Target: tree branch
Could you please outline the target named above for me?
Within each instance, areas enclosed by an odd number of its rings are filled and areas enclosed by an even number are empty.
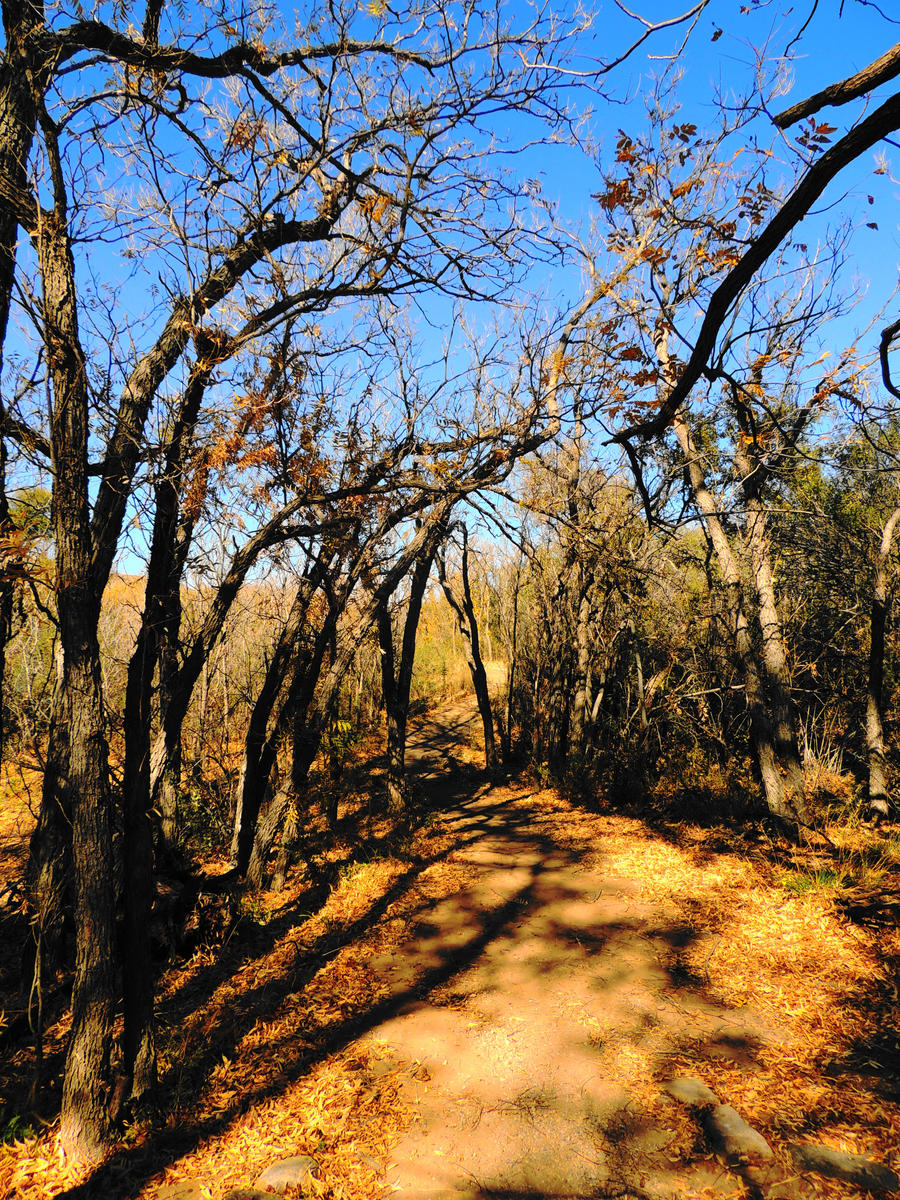
[[[344,39],[330,43],[300,46],[279,54],[269,54],[259,44],[240,41],[218,55],[207,57],[177,46],[157,46],[154,40],[138,41],[98,21],[79,21],[46,39],[62,62],[83,50],[97,51],[120,62],[146,70],[184,73],[205,78],[226,78],[249,66],[260,75],[270,76],[283,69],[302,65],[308,60],[360,57],[366,55],[384,56],[431,71],[450,62],[451,56],[435,58],[379,40],[363,41]]]
[[[808,168],[797,185],[762,231],[756,236],[743,256],[726,276],[711,297],[691,355],[681,375],[655,417],[628,427],[611,438],[610,442],[624,444],[629,438],[640,437],[646,439],[659,434],[668,426],[692,389],[704,374],[715,346],[719,331],[733,305],[761,266],[767,261],[787,235],[803,219],[831,181],[850,163],[900,125],[900,94],[890,98],[855,128],[842,137]]]
[[[326,204],[321,213],[310,220],[276,220],[239,238],[224,259],[188,297],[178,297],[155,345],[140,359],[125,384],[115,427],[104,462],[105,469],[95,505],[92,523],[95,580],[102,585],[111,566],[132,478],[139,458],[142,433],[152,399],[163,380],[178,361],[196,331],[202,315],[222,300],[245,274],[272,252],[285,246],[323,240],[331,231],[344,205],[340,202]],[[352,193],[345,189],[345,199]]]
[[[778,128],[785,129],[797,122],[810,116],[826,106],[844,104],[870,91],[876,87],[900,75],[900,42],[871,64],[848,78],[831,84],[822,90],[775,115],[773,121]]]
[[[886,327],[882,332],[879,349],[882,378],[885,388],[891,395],[900,401],[900,391],[892,381],[889,359],[889,351],[900,329],[900,318]]]

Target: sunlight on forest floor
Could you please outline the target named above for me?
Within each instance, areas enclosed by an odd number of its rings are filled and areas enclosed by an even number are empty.
[[[371,970],[371,961],[401,948],[411,928],[436,902],[468,886],[478,868],[463,860],[435,812],[412,832],[368,811],[361,796],[342,813],[341,835],[279,894],[263,892],[243,900],[239,920],[222,945],[205,947],[166,970],[159,989],[160,1059],[166,1119],[130,1129],[124,1146],[92,1181],[91,1189],[110,1197],[155,1197],[160,1186],[188,1178],[202,1179],[212,1200],[232,1187],[249,1184],[273,1159],[293,1154],[313,1154],[321,1168],[316,1194],[329,1200],[383,1197],[381,1179],[387,1152],[411,1119],[395,1068],[355,1041],[391,1009],[390,987]],[[520,787],[494,789],[492,800],[526,808],[543,837],[578,853],[586,868],[604,864],[639,883],[642,900],[677,909],[694,933],[678,962],[686,983],[728,1008],[751,1001],[782,1036],[765,1048],[758,1068],[687,1051],[663,1062],[637,1061],[621,1046],[621,1079],[651,1105],[664,1076],[696,1073],[775,1144],[811,1137],[839,1149],[868,1153],[896,1168],[900,1133],[897,1097],[886,1090],[886,1078],[899,1059],[894,1037],[900,1010],[895,980],[900,950],[897,922],[875,929],[847,920],[840,886],[817,886],[823,847],[803,849],[727,826],[713,828],[587,810],[546,788],[522,796]],[[0,1194],[36,1200],[77,1184],[56,1158],[52,1123],[44,1133],[0,1147]],[[897,888],[898,839],[882,831],[831,830],[831,862],[878,863],[881,885]],[[687,1117],[673,1115],[673,1153],[689,1153],[697,1136]],[[2,1081],[26,1092],[32,1056],[20,1051]],[[45,1038],[47,1069],[58,1069],[65,1026],[61,1021]],[[809,1195],[859,1196],[845,1185],[822,1180]]]

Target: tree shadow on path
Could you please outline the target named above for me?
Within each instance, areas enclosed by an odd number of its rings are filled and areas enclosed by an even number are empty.
[[[399,1068],[429,1062],[429,1098],[413,1094],[427,1126],[421,1152],[443,1147],[428,1139],[429,1112],[442,1114],[457,1160],[450,1165],[452,1188],[466,1181],[472,1196],[544,1197],[613,1194],[627,1184],[637,1196],[652,1194],[639,1182],[650,1175],[679,1189],[680,1172],[690,1169],[698,1187],[722,1176],[719,1167],[666,1161],[671,1139],[636,1103],[636,1088],[683,1048],[706,1044],[733,1060],[753,1065],[767,1030],[753,1014],[728,1012],[705,996],[701,982],[685,977],[681,959],[696,932],[681,919],[640,900],[640,883],[617,873],[613,863],[586,870],[579,849],[562,845],[545,830],[544,813],[519,789],[482,790],[461,774],[428,778],[432,757],[423,755],[420,782],[425,807],[440,816],[449,840],[438,853],[416,858],[364,914],[328,930],[297,952],[287,968],[213,1007],[190,1064],[175,1063],[163,1081],[163,1104],[178,1090],[178,1126],[155,1129],[141,1146],[121,1150],[67,1197],[115,1199],[135,1195],[166,1166],[224,1132],[247,1110],[278,1097],[325,1060],[358,1042],[376,1040],[390,1047]],[[466,870],[469,883],[435,903],[419,895],[407,913],[409,925],[399,950],[372,957],[368,968],[379,984],[376,1002],[319,1025],[309,1037],[275,1033],[261,1046],[241,1049],[243,1077],[254,1081],[217,1112],[194,1119],[187,1115],[224,1056],[230,1058],[259,1020],[286,1005],[304,1005],[304,992],[330,956],[373,933],[429,867],[450,859]],[[234,973],[260,961],[306,917],[306,897],[226,951],[160,1015],[175,1027]],[[414,1194],[402,1144],[391,1165],[396,1184]],[[408,1136],[419,1137],[421,1120]]]

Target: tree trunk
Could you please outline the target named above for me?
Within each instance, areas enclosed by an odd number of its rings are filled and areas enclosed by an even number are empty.
[[[244,871],[250,859],[257,819],[274,760],[273,732],[270,728],[270,719],[293,659],[297,662],[298,642],[310,603],[321,580],[323,564],[317,559],[313,575],[302,579],[297,588],[287,620],[273,651],[262,686],[252,709],[245,739],[244,753],[238,783],[234,831],[231,850],[232,866]]]
[[[394,811],[402,811],[406,804],[405,753],[409,700],[415,653],[417,631],[425,589],[438,546],[445,534],[445,523],[440,521],[434,525],[415,562],[410,583],[410,592],[405,615],[398,664],[395,657],[392,624],[387,595],[378,607],[376,616],[382,665],[382,682],[387,722],[387,785],[389,804]]]
[[[256,829],[246,873],[247,879],[252,886],[261,887],[264,881],[266,864],[276,839],[280,832],[283,840],[275,875],[287,873],[287,853],[291,847],[285,844],[284,838],[291,838],[291,821],[297,810],[300,798],[304,795],[310,769],[318,751],[322,723],[307,718],[316,682],[307,679],[294,707],[291,769],[289,779],[276,791]],[[321,661],[315,673],[317,680],[321,665]]]
[[[41,974],[50,978],[65,962],[66,929],[71,927],[72,905],[70,796],[65,767],[68,757],[69,718],[60,647],[54,691],[42,802],[38,823],[31,838],[27,879],[35,914],[32,927],[33,949],[38,952]],[[2,12],[6,43],[0,66],[0,175],[18,190],[25,192],[28,184],[28,163],[37,123],[35,96],[42,94],[47,82],[47,67],[32,60],[35,36],[44,24],[43,6],[39,2],[3,3]],[[0,373],[3,368],[3,357],[14,281],[18,220],[11,208],[0,204]],[[34,959],[30,952],[27,956],[26,977],[32,974]],[[6,410],[0,398],[0,421],[6,422]],[[4,659],[6,641],[0,629]],[[2,500],[6,505],[5,477]],[[0,522],[9,516],[0,512]]]
[[[583,762],[587,752],[588,707],[589,703],[590,643],[591,607],[587,589],[582,585],[577,615],[575,637],[575,675],[573,686],[572,715],[570,733],[570,750],[576,760]]]
[[[790,693],[790,675],[781,620],[778,611],[771,565],[770,546],[765,508],[760,497],[761,471],[754,464],[744,449],[738,447],[735,456],[746,506],[747,537],[758,606],[758,619],[762,641],[762,658],[766,679],[766,689],[771,717],[776,757],[783,774],[786,803],[800,821],[806,822],[809,816],[806,801],[795,710]]]
[[[29,857],[26,879],[34,910],[29,946],[23,966],[23,992],[29,993],[33,981],[41,985],[50,981],[63,966],[71,962],[71,950],[73,903],[73,883],[71,833],[71,796],[65,765],[68,761],[70,720],[68,698],[63,681],[62,646],[56,643],[56,674],[51,702],[49,737],[44,770],[40,811],[30,842]]]
[[[272,880],[272,889],[277,892],[283,890],[291,863],[293,852],[299,841],[300,831],[299,810],[298,805],[291,794],[282,829],[281,841]]]
[[[715,501],[708,488],[684,418],[679,412],[673,420],[673,427],[685,460],[688,481],[703,519],[703,527],[716,553],[725,586],[726,604],[733,632],[737,657],[744,681],[746,699],[751,721],[751,735],[767,806],[773,814],[783,819],[794,820],[795,815],[785,796],[783,781],[777,766],[774,741],[761,678],[745,609],[743,585],[739,568],[730,543],[721,522]]]
[[[261,888],[265,885],[266,867],[269,855],[277,837],[282,830],[294,796],[293,789],[288,782],[277,789],[260,817],[254,824],[252,842],[245,874],[248,884],[254,888]]]
[[[14,582],[11,574],[4,572],[0,576],[0,762],[4,760],[5,738],[4,698],[6,694],[5,684],[7,647],[10,637],[12,622],[14,595]],[[6,440],[2,432],[4,406],[0,396],[0,540],[10,534],[12,530],[6,481],[7,477],[7,449]],[[5,330],[2,311],[0,313],[0,378],[2,378],[3,361],[2,356],[2,340]]]
[[[148,576],[145,619],[138,633],[137,644],[128,667],[125,703],[125,758],[123,774],[123,868],[125,881],[122,950],[124,1019],[122,1073],[126,1082],[119,1090],[122,1098],[132,1093],[139,1099],[156,1090],[156,1058],[153,1007],[154,984],[149,935],[150,918],[154,892],[153,869],[153,845],[149,806],[149,763],[152,684],[156,646],[150,622],[152,581]]]
[[[28,163],[36,127],[35,95],[45,90],[48,75],[46,64],[35,63],[31,50],[35,34],[44,24],[43,6],[40,2],[3,4],[2,9],[6,45],[0,65],[0,175],[16,189],[25,191],[28,179]],[[18,221],[10,207],[0,204],[0,380],[3,374],[5,344],[14,282]],[[4,740],[3,704],[6,654],[11,628],[15,583],[5,571],[0,578],[0,762],[3,756]],[[0,393],[0,538],[11,531],[7,486],[6,406]]]
[[[504,762],[509,766],[512,758],[512,716],[515,691],[515,677],[517,662],[519,602],[519,593],[521,580],[522,554],[517,563],[513,595],[512,625],[510,635],[505,708],[505,717],[502,735],[502,750]]]
[[[465,526],[461,526],[462,541],[461,568],[462,595],[457,599],[450,585],[443,556],[438,556],[438,568],[440,581],[446,598],[456,617],[456,623],[462,638],[483,729],[485,752],[485,771],[490,779],[497,778],[499,763],[494,728],[493,712],[484,664],[481,653],[479,631],[471,591],[468,567],[468,538]]]
[[[883,694],[885,636],[890,604],[888,588],[888,567],[894,534],[900,515],[900,508],[896,508],[885,524],[876,557],[871,612],[871,626],[866,715],[866,740],[869,763],[868,804],[870,814],[877,819],[889,815],[889,791],[884,737]]]
[[[379,607],[376,618],[382,673],[382,690],[386,719],[386,782],[389,806],[394,811],[402,811],[406,802],[404,783],[406,720],[409,707],[401,709],[401,701],[398,693],[396,677],[393,623],[389,607],[389,598],[385,598],[384,604]]]
[[[109,1135],[108,1102],[112,1095],[111,1050],[116,991],[115,896],[107,751],[97,629],[102,599],[95,586],[87,485],[88,397],[85,364],[78,333],[76,290],[59,166],[56,162],[56,210],[45,216],[35,236],[41,269],[46,348],[52,381],[51,444],[54,472],[53,514],[56,552],[56,597],[62,655],[61,692],[53,707],[56,717],[68,711],[67,738],[50,738],[54,754],[65,755],[48,762],[43,802],[50,809],[62,804],[70,809],[73,862],[76,957],[72,997],[72,1018],[62,1095],[60,1145],[72,1159],[92,1161],[101,1156]],[[62,797],[53,792],[62,783]]]
[[[162,856],[170,859],[178,856],[180,839],[179,808],[181,797],[182,751],[182,739],[180,735],[174,738],[170,737],[156,792],[156,807],[160,816],[160,835],[159,848]],[[166,718],[172,694],[172,682],[177,671],[177,660],[175,650],[175,641],[167,633],[165,640],[160,647],[159,660],[159,695],[160,725],[165,728]]]
[[[248,752],[245,756],[246,775],[242,781],[240,811],[237,815],[232,850],[232,862],[239,875],[246,873],[250,882],[258,887],[272,845],[280,827],[281,816],[272,827],[267,817],[266,829],[260,828],[258,817],[262,799],[269,788],[272,772],[276,764],[278,746],[290,724],[294,730],[291,782],[280,790],[288,797],[301,795],[305,788],[308,773],[318,749],[322,723],[314,722],[308,740],[295,733],[305,727],[325,658],[349,592],[348,581],[338,597],[332,592],[328,612],[321,624],[312,647],[299,652],[296,643],[309,606],[328,568],[325,559],[318,559],[309,577],[301,583],[286,627],[267,674],[260,713],[254,708],[257,723],[252,746],[248,729]],[[275,703],[292,656],[293,660],[292,679],[280,705]],[[279,676],[278,688],[275,687],[275,676]],[[264,726],[262,712],[267,709]]]

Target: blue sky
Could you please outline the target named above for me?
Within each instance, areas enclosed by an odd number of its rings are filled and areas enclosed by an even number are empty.
[[[737,96],[752,90],[757,50],[765,45],[773,57],[783,56],[806,17],[811,16],[807,30],[790,51],[793,86],[780,103],[786,104],[862,67],[900,38],[900,24],[888,20],[872,4],[846,0],[839,19],[840,0],[712,0],[697,20],[681,60],[684,75],[680,87],[682,119],[703,127],[716,118],[714,95]],[[876,158],[871,153],[854,165],[830,191],[801,234],[811,244],[826,233],[828,223],[847,213],[856,225],[846,287],[866,298],[839,334],[848,340],[854,324],[862,324],[889,299],[897,283],[898,250],[896,212],[897,187],[889,175],[875,175]],[[653,76],[665,68],[667,56],[682,45],[685,26],[655,35],[603,81],[603,97],[573,91],[573,103],[593,106],[588,130],[604,158],[619,128],[636,132],[642,124],[642,95]],[[581,154],[571,149],[541,146],[506,164],[519,179],[540,178],[545,198],[554,203],[560,219],[577,227],[596,207],[590,195],[598,189],[597,174]],[[113,252],[90,248],[93,266],[110,281],[120,315],[127,309],[149,313],[142,336],[150,336],[163,308],[147,291],[155,276],[153,263],[123,262]],[[641,25],[627,18],[612,0],[601,0],[594,23],[579,47],[582,63],[618,55],[640,31]],[[577,271],[539,268],[527,283],[543,294],[547,313],[564,311],[579,299],[581,284]],[[786,180],[797,163],[796,130],[780,141],[764,113],[751,126],[761,145],[772,145]],[[689,7],[688,0],[633,0],[628,5],[649,21],[667,20]],[[861,112],[861,101],[839,109],[828,109],[819,116],[842,130]],[[502,0],[501,13],[513,20],[527,17],[530,8],[519,0]],[[441,331],[426,336],[423,355],[435,359]],[[365,5],[360,5],[359,25],[375,28]],[[429,314],[440,320],[441,306],[429,303]],[[508,131],[515,137],[525,129],[512,121]],[[560,9],[573,13],[575,5],[565,0]],[[102,360],[105,346],[92,347]]]
[[[767,47],[771,61],[784,60],[789,88],[775,106],[777,110],[863,68],[900,39],[900,16],[890,22],[873,5],[846,0],[839,18],[839,0],[771,1],[753,6],[752,0],[713,0],[697,21],[681,59],[683,75],[678,91],[683,106],[682,119],[702,127],[716,121],[716,94],[731,98],[746,94],[752,89],[758,49]],[[857,226],[851,248],[856,279],[847,283],[854,291],[869,290],[858,314],[861,325],[888,301],[898,282],[897,185],[889,175],[876,175],[877,154],[869,153],[847,170],[828,191],[801,231],[804,240],[814,242],[844,214]],[[683,27],[655,35],[609,78],[609,91],[622,102],[595,107],[593,130],[604,147],[613,143],[619,127],[629,132],[641,126],[641,95],[666,64],[665,56],[683,43]],[[591,192],[597,190],[596,177],[575,154],[559,151],[557,161],[543,170],[545,193],[558,202],[560,214],[573,221],[581,220],[592,210]],[[799,159],[796,143],[797,127],[780,137],[763,113],[749,127],[761,146],[771,145],[787,179]],[[596,46],[625,44],[635,27],[610,0],[602,0],[600,27],[609,34],[595,39]],[[837,138],[864,109],[863,100],[823,110],[816,119],[837,126]],[[627,5],[650,21],[663,21],[686,10],[687,4],[656,0],[651,3]],[[807,29],[792,46],[794,36],[815,7]],[[885,147],[888,163],[894,154],[900,170],[900,152]],[[886,0],[882,12],[893,8],[893,0]],[[867,228],[874,220],[879,230]],[[782,59],[788,49],[790,61]]]

